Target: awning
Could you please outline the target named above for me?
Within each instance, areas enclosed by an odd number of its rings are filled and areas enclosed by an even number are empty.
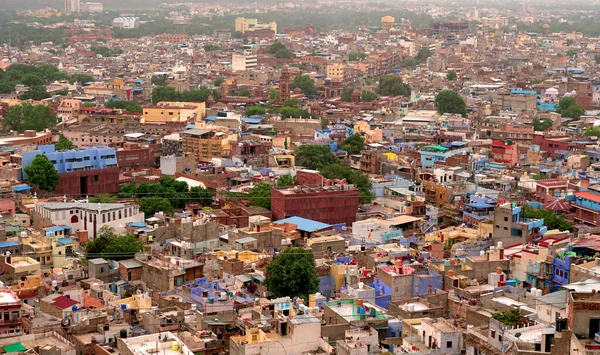
[[[30,190],[31,188],[30,186],[26,185],[22,185],[18,186],[12,187],[12,190],[16,192],[20,192]]]

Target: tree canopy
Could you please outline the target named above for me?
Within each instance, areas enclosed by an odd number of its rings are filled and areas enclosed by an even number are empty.
[[[142,114],[143,110],[142,106],[132,101],[118,100],[109,100],[105,105],[106,108],[120,109],[124,111],[126,113],[137,113]]]
[[[282,175],[284,176],[280,176],[277,181],[277,186],[293,186],[294,184],[294,178],[290,175]]]
[[[457,77],[457,73],[453,70],[449,70],[446,75],[446,79],[450,81],[452,81],[456,79]]]
[[[337,163],[339,161],[331,152],[329,145],[321,145],[308,144],[300,146],[297,150],[295,154],[296,160],[296,165],[299,166],[314,170],[317,170],[325,166]]]
[[[450,113],[460,114],[466,116],[467,112],[466,107],[466,103],[459,94],[453,91],[449,90],[442,91],[436,96],[435,101],[437,107],[437,111],[439,114]]]
[[[401,78],[396,76],[391,75],[388,75],[380,77],[379,82],[379,94],[386,96],[403,96],[410,97],[411,93],[411,90],[409,85],[403,82]]]
[[[553,121],[549,119],[541,121],[538,117],[534,117],[532,120],[532,124],[534,128],[535,131],[544,131],[550,129],[553,125]]]
[[[158,86],[167,86],[168,84],[168,77],[166,74],[162,74],[160,75],[156,75],[152,76],[151,81],[152,84]]]
[[[248,197],[253,205],[260,206],[270,210],[271,206],[271,186],[264,183],[260,183],[252,188],[249,192]]]
[[[291,89],[300,88],[305,95],[313,95],[317,93],[317,91],[314,84],[314,80],[307,75],[299,75],[294,78],[294,79],[290,85]]]
[[[314,260],[314,256],[311,250],[300,248],[287,248],[266,266],[266,275],[265,284],[270,292],[271,292],[277,297],[282,297],[286,296],[293,297],[299,297],[307,299],[310,294],[316,293],[319,289],[319,278],[316,273],[316,265]]]
[[[160,197],[146,197],[139,200],[140,211],[144,213],[146,218],[152,217],[156,212],[172,213],[173,209],[171,202],[168,198]]]
[[[74,144],[68,139],[62,135],[61,135],[59,140],[55,145],[55,150],[59,151],[66,150],[77,149],[77,146]]]
[[[340,99],[345,102],[350,102],[352,99],[353,88],[349,87],[342,89],[340,96]]]
[[[99,195],[92,196],[88,198],[88,202],[91,203],[115,203],[117,200],[115,196],[110,194],[97,194]]]
[[[180,92],[173,87],[169,86],[159,86],[152,89],[152,102],[157,103],[163,101],[199,102],[206,102],[211,94],[215,100],[221,96],[218,90],[212,90],[204,86],[197,89],[187,90]]]
[[[47,105],[33,105],[29,103],[22,103],[22,104],[9,107],[8,111],[2,122],[2,127],[5,132],[12,130],[21,133],[27,130],[43,131],[44,129],[54,127],[57,122],[57,117]]]
[[[348,53],[348,60],[351,61],[358,61],[367,58],[367,54],[363,52],[352,52]]]
[[[260,106],[250,106],[245,109],[245,115],[248,116],[261,115],[266,113],[266,109],[264,107]]]
[[[42,154],[38,154],[29,166],[25,167],[24,171],[27,176],[27,181],[32,184],[36,185],[39,189],[50,192],[54,192],[60,180],[59,175],[54,166],[46,156]]]
[[[550,230],[557,229],[561,231],[572,231],[573,223],[565,219],[564,215],[557,215],[555,211],[544,209],[535,209],[529,205],[525,204],[523,209],[523,213],[524,217],[529,218],[544,219],[544,223],[548,228]]]
[[[339,146],[340,149],[345,151],[349,154],[357,154],[361,152],[364,148],[365,141],[363,137],[357,134],[355,134],[345,139],[343,143]]]
[[[361,101],[364,102],[370,102],[378,100],[379,96],[375,93],[371,91],[367,90],[363,90],[361,94]]]
[[[585,129],[584,134],[586,136],[591,136],[600,137],[600,126],[592,126]]]
[[[578,118],[585,114],[585,109],[580,105],[576,103],[576,99],[573,97],[564,97],[559,100],[558,106],[557,104],[556,108],[556,112],[560,113],[563,117]]]
[[[85,252],[88,259],[101,257],[105,259],[114,260],[118,261],[133,258],[136,254],[142,250],[142,244],[140,240],[131,234],[117,235],[114,228],[107,225],[100,228],[96,237],[86,245]]]

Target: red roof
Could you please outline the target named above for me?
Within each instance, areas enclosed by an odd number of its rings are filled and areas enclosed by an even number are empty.
[[[79,303],[65,296],[60,296],[56,298],[55,297],[53,304],[55,306],[61,309],[67,309]]]
[[[568,182],[567,180],[557,179],[546,179],[544,180],[540,180],[536,181],[536,184],[541,186],[548,187],[554,187],[567,186]]]
[[[581,198],[587,199],[592,201],[600,203],[600,195],[586,191],[582,192],[579,192],[575,194],[576,197]]]

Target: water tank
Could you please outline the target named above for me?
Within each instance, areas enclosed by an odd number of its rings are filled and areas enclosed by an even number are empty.
[[[256,269],[256,263],[252,263],[252,269]]]
[[[127,305],[125,304],[121,304],[120,308],[122,309],[120,310],[126,310],[127,309]]]
[[[537,289],[536,292],[536,297],[541,297],[543,293],[542,289]]]
[[[358,285],[359,289],[362,289],[360,290],[364,289],[364,283],[363,282],[359,282]]]
[[[600,344],[600,332],[596,332],[598,333],[595,333],[594,338],[595,343]]]
[[[72,306],[72,311],[75,312],[78,310],[78,307],[75,305]]]
[[[55,288],[56,288],[58,284],[56,280],[53,280],[52,283],[52,287]]]
[[[497,248],[499,249],[503,248],[503,242],[499,241],[497,244]]]
[[[225,292],[221,292],[220,295],[220,300],[224,301],[227,300],[227,293]]]
[[[96,283],[93,283],[91,288],[94,290],[97,290],[99,286],[99,284],[95,282]]]
[[[125,329],[121,329],[119,335],[120,333],[120,338],[122,339],[126,339],[128,337],[127,330]]]
[[[362,305],[361,307],[360,305],[359,310],[360,315],[362,315],[366,314],[366,311],[364,307]]]
[[[179,343],[175,341],[173,341],[171,345],[172,352],[173,351],[178,351],[179,349]]]
[[[415,310],[415,305],[413,304],[408,304],[407,307],[407,311],[410,312],[414,312]]]
[[[530,292],[533,297],[536,297],[537,293],[537,288],[533,287],[532,286]]]
[[[104,332],[105,331],[109,331],[110,329],[109,324],[107,323],[105,323],[103,327]]]
[[[212,297],[208,299],[208,303],[210,304],[214,304],[214,297],[213,299]]]

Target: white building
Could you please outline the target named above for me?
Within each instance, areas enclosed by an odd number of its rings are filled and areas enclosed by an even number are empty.
[[[95,203],[77,202],[73,203],[61,202],[45,202],[35,204],[35,211],[43,218],[49,219],[52,224],[70,226],[73,231],[87,230],[90,241],[96,237],[98,230],[104,226],[108,226],[114,228],[117,234],[124,233],[126,225],[133,222],[144,222],[144,213],[139,211],[139,206],[134,204],[114,203]]]
[[[138,27],[139,25],[139,18],[137,17],[118,17],[113,20],[113,28],[130,29],[134,29]]]
[[[65,0],[64,3],[65,13],[69,14],[74,13],[80,13],[81,9],[81,5],[80,0]]]
[[[168,355],[194,355],[194,353],[175,335],[170,332],[162,332],[159,334],[149,334],[135,337],[123,338],[118,338],[118,347],[122,354],[131,355],[151,355],[155,354]]]
[[[103,5],[102,3],[92,2],[86,2],[81,4],[81,11],[84,12],[94,13],[99,12],[103,12]]]
[[[257,68],[257,56],[255,52],[251,50],[244,50],[243,54],[232,54],[232,70],[241,71],[253,69]]]

